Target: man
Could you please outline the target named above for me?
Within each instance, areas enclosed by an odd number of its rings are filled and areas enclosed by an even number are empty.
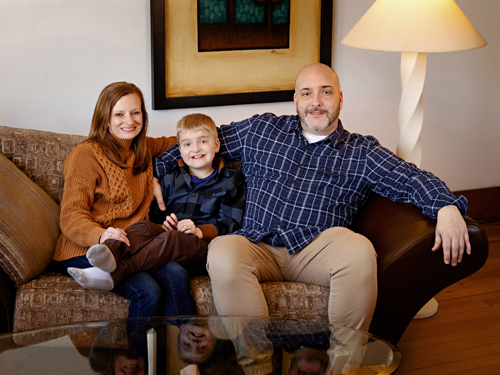
[[[343,105],[343,96],[337,74],[329,67],[322,64],[311,64],[297,75],[294,100],[298,116],[277,116],[268,113],[220,127],[221,152],[226,158],[240,160],[248,189],[243,227],[232,235],[217,237],[209,246],[207,268],[211,278],[215,304],[220,315],[268,316],[268,309],[259,282],[272,281],[297,281],[317,284],[331,288],[328,310],[330,322],[367,331],[375,306],[377,290],[376,252],[370,242],[364,237],[348,229],[356,212],[366,201],[371,190],[398,202],[410,202],[421,208],[424,214],[438,219],[434,252],[442,247],[446,264],[455,265],[461,261],[464,250],[470,254],[471,249],[463,216],[467,208],[466,198],[454,196],[442,181],[412,164],[407,163],[380,145],[375,138],[346,132],[338,118]],[[171,153],[174,160],[176,150],[169,149],[165,153]],[[157,167],[157,174],[163,172]]]

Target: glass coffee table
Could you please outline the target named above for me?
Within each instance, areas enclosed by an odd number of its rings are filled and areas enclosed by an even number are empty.
[[[307,321],[267,318],[204,316],[174,318],[162,317],[116,320],[55,327],[23,332],[0,335],[0,370],[2,374],[19,375],[68,374],[72,375],[103,374],[178,374],[182,375],[199,374],[352,374],[363,375],[395,373],[401,364],[401,354],[396,347],[368,333],[335,325],[324,324]]]

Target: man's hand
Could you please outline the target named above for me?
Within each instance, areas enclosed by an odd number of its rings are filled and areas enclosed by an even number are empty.
[[[153,200],[156,200],[158,206],[161,211],[165,211],[166,209],[163,198],[161,186],[158,179],[155,177],[153,177]]]
[[[450,205],[442,208],[438,211],[437,218],[437,223],[435,235],[435,243],[431,251],[438,251],[442,246],[445,265],[446,263],[455,266],[462,261],[463,254],[465,249],[466,253],[470,255],[471,253],[471,248],[467,228],[463,218],[457,207]]]

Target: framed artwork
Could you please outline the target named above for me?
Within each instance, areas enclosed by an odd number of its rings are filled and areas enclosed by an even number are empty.
[[[153,110],[288,101],[293,100],[295,77],[299,70],[307,64],[321,62],[331,66],[333,0],[151,0]]]

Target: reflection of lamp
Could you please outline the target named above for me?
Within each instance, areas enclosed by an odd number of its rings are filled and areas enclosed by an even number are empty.
[[[486,46],[486,42],[470,22],[453,0],[377,0],[369,9],[341,42],[344,45],[356,48],[385,51],[402,52],[401,66],[402,93],[399,111],[399,124],[400,136],[397,148],[397,155],[419,166],[421,161],[421,152],[420,135],[423,119],[423,104],[422,93],[425,77],[427,52],[447,52],[468,50]],[[416,317],[428,317],[437,311],[437,303],[434,299],[419,312]]]

